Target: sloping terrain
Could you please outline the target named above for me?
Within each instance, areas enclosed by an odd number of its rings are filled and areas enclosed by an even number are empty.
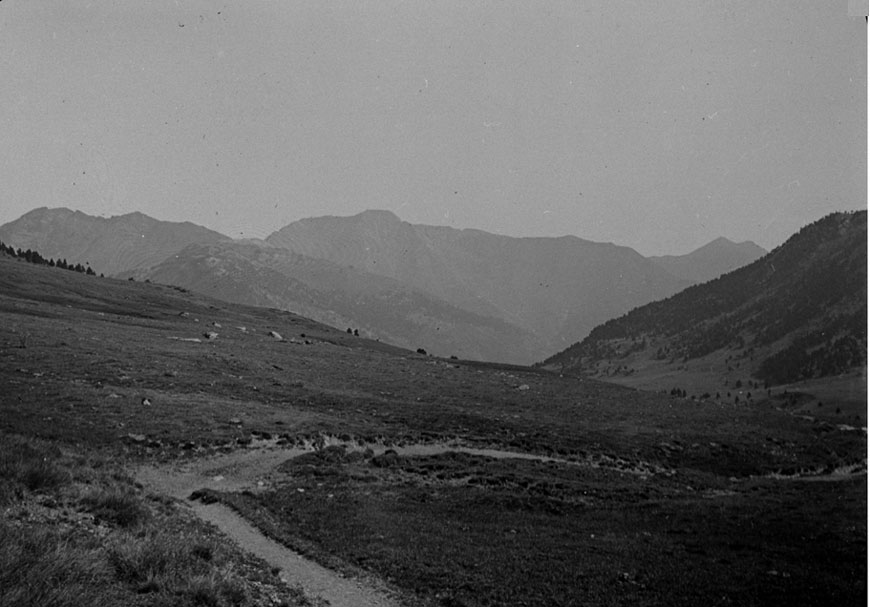
[[[537,334],[552,351],[583,337],[596,325],[641,304],[670,295],[689,285],[627,247],[592,242],[573,237],[551,238],[514,238],[478,231],[408,224],[387,211],[367,211],[352,217],[322,217],[295,222],[268,236],[268,243],[311,257],[326,259],[341,265],[348,265],[397,280],[444,299],[457,307],[488,316],[493,316]]]
[[[110,275],[123,271],[146,268],[161,262],[190,244],[201,243],[212,243],[228,240],[226,236],[188,222],[180,223],[160,221],[137,212],[109,218],[96,217],[64,208],[38,208],[10,223],[0,226],[0,241],[17,248],[38,250],[45,258],[74,260],[91,265],[95,272]]]
[[[288,309],[339,327],[353,327],[400,346],[467,358],[529,364],[585,336],[594,326],[633,307],[671,294],[695,281],[710,278],[745,262],[758,248],[745,242],[740,246],[722,239],[685,256],[644,259],[630,248],[572,238],[510,238],[479,231],[406,224],[387,211],[368,211],[350,218],[323,217],[296,222],[271,235],[267,241],[235,241],[194,224],[159,221],[138,213],[105,219],[63,209],[38,209],[0,228],[0,241],[21,249],[39,250],[44,257],[82,261],[99,273],[125,277],[134,276],[195,289],[230,301]],[[281,255],[275,249],[285,249],[298,256]],[[212,247],[206,257],[203,247]]]
[[[245,452],[272,462],[288,459],[239,492],[231,482],[222,489],[219,469],[193,497],[233,508],[269,536],[329,568],[389,584],[404,605],[695,605],[699,604],[784,605],[858,604],[866,598],[866,436],[856,419],[797,416],[779,396],[754,402],[700,402],[522,367],[437,359],[345,333],[290,313],[223,302],[170,286],[89,276],[0,257],[0,445],[12,440],[40,441],[38,476],[0,461],[0,479],[13,478],[0,529],[18,551],[20,533],[76,526],[62,539],[102,563],[100,576],[75,578],[96,593],[108,578],[137,604],[275,605],[254,583],[242,581],[232,553],[187,541],[168,545],[192,565],[187,586],[165,566],[151,579],[136,568],[156,545],[114,522],[94,527],[87,516],[116,516],[142,491],[130,483],[121,499],[79,497],[31,481],[47,477],[52,448],[108,459],[119,467],[187,465],[219,453]],[[80,457],[64,463],[81,482],[96,478]],[[168,496],[145,496],[151,509],[183,508]],[[105,527],[112,542],[91,541]],[[108,600],[88,595],[92,604],[113,604]],[[268,570],[261,578],[277,586]],[[220,584],[233,571],[231,587]]]
[[[226,301],[289,310],[335,327],[351,327],[363,335],[414,350],[421,348],[438,355],[513,363],[527,361],[543,349],[543,344],[532,334],[501,320],[466,311],[424,292],[413,289],[398,281],[365,271],[299,255],[284,249],[241,242],[190,246],[153,268],[135,273],[137,279],[145,278],[164,284],[183,286]]]
[[[752,264],[704,284],[693,286],[670,298],[643,306],[595,328],[587,338],[541,363],[546,367],[607,377],[637,385],[655,385],[656,378],[691,374],[687,371],[705,373],[711,392],[756,380],[766,386],[844,374],[866,366],[867,330],[867,212],[832,214],[802,229],[784,244]]]
[[[764,249],[749,241],[737,243],[721,237],[685,255],[678,255],[654,256],[649,259],[678,278],[696,283],[702,283],[749,264],[766,254]]]

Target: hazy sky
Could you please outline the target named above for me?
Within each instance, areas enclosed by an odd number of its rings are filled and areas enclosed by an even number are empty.
[[[162,220],[192,221],[233,236],[262,237],[292,221],[309,216],[354,214],[368,208],[391,209],[406,222],[476,228],[516,236],[572,235],[631,246],[644,254],[684,253],[720,235],[773,248],[802,226],[831,211],[867,208],[867,26],[863,17],[848,16],[847,1],[528,1],[205,1],[91,2],[6,0],[0,4],[0,225],[38,206],[65,206],[104,217],[138,210]]]

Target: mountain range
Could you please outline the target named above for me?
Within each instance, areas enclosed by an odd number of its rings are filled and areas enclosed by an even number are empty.
[[[781,246],[754,262],[711,281],[691,287],[664,300],[650,303],[596,327],[586,338],[541,363],[543,367],[611,379],[641,387],[654,387],[657,380],[687,376],[691,372],[704,375],[711,389],[755,383],[776,385],[842,374],[866,364],[867,334],[867,211],[832,214],[800,230]]]
[[[584,338],[594,327],[633,308],[666,297],[753,260],[765,252],[755,245],[719,239],[688,255],[646,258],[630,248],[568,236],[556,238],[515,238],[474,230],[409,224],[387,211],[367,211],[351,217],[320,217],[293,222],[262,240],[236,241],[195,224],[161,221],[136,213],[105,219],[66,209],[39,208],[0,228],[0,240],[16,247],[38,249],[43,256],[85,261],[99,273],[162,282],[197,290],[226,300],[295,311],[338,327],[352,327],[363,334],[411,349],[422,348],[439,355],[529,364]]]

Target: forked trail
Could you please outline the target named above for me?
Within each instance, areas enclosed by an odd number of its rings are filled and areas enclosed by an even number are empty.
[[[198,517],[213,524],[240,546],[281,570],[281,576],[287,583],[300,585],[310,599],[325,601],[333,607],[397,607],[401,604],[389,595],[385,587],[344,576],[320,565],[262,534],[258,529],[231,509],[219,503],[207,504],[186,499],[194,490],[202,488],[237,491],[248,488],[256,488],[261,479],[282,462],[306,452],[302,449],[253,449],[190,462],[156,467],[149,466],[140,468],[136,474],[136,479],[150,490],[185,501]]]
[[[315,447],[278,448],[273,441],[260,441],[256,445],[232,453],[159,466],[143,466],[136,471],[137,480],[152,491],[173,497],[188,504],[198,517],[213,524],[242,547],[280,569],[282,578],[301,587],[310,598],[323,600],[335,607],[399,607],[400,603],[384,584],[375,581],[350,578],[322,566],[264,535],[254,526],[231,509],[219,503],[205,504],[187,499],[194,490],[206,488],[223,491],[259,490],[269,486],[271,476],[278,466],[286,461],[312,451]],[[579,462],[517,452],[474,448],[453,444],[438,443],[394,447],[397,453],[403,455],[432,455],[453,451],[498,458],[517,458],[610,468],[610,462]],[[867,473],[866,464],[841,468],[833,472],[815,471],[790,477],[767,475],[782,480],[842,480]],[[647,474],[654,472],[668,474],[673,472],[653,465],[640,470],[619,470],[624,473]],[[338,445],[360,449],[358,446],[328,436],[321,446]],[[367,445],[375,453],[381,453],[387,449],[381,444]]]
[[[283,580],[300,585],[309,597],[324,600],[334,607],[397,607],[401,604],[388,591],[385,585],[350,578],[324,567],[269,538],[233,510],[219,503],[205,504],[187,499],[194,490],[206,488],[223,491],[257,490],[268,485],[270,474],[283,462],[314,450],[309,444],[304,448],[277,448],[273,441],[260,441],[257,446],[227,454],[160,466],[143,466],[136,471],[137,480],[152,491],[173,497],[186,503],[198,517],[213,524],[243,548],[267,561],[271,566],[280,568]],[[421,444],[394,448],[401,455],[433,455],[449,451],[458,451],[491,457],[533,459],[544,461],[565,461],[552,458],[516,452],[469,448],[457,445],[437,444]],[[376,453],[386,451],[385,445],[373,444],[368,446]],[[345,444],[334,437],[327,437],[324,445]]]

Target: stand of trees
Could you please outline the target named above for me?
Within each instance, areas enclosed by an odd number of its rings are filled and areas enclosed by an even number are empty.
[[[66,259],[59,259],[57,260],[44,258],[39,252],[28,249],[24,251],[5,244],[0,240],[0,252],[5,253],[11,256],[34,264],[60,268],[87,274],[88,275],[96,275],[95,271],[88,265],[84,266],[80,263],[72,264],[68,263]]]

